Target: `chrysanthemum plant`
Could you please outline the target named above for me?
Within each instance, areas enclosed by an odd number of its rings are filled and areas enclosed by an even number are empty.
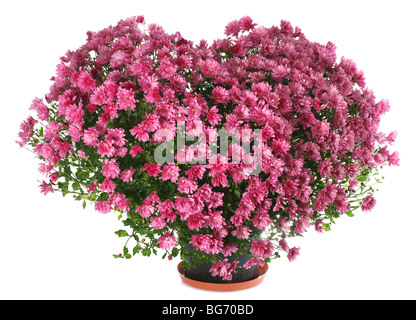
[[[89,201],[103,214],[117,214],[127,228],[114,232],[127,240],[122,252],[113,256],[128,259],[137,254],[148,256],[159,253],[163,258],[181,256],[185,266],[206,261],[214,263],[211,273],[229,280],[236,268],[247,268],[284,255],[292,262],[299,253],[299,247],[291,247],[288,238],[301,235],[311,226],[318,232],[327,231],[340,215],[352,216],[355,209],[371,210],[375,204],[373,183],[380,182],[379,169],[385,165],[398,165],[398,154],[386,148],[395,141],[396,131],[387,135],[379,132],[380,117],[391,108],[386,100],[376,102],[374,93],[366,87],[363,72],[359,71],[354,62],[343,57],[337,63],[334,43],[323,45],[307,40],[301,30],[284,21],[277,27],[259,27],[248,17],[229,23],[225,29],[226,37],[210,44],[203,40],[197,45],[183,38],[180,33],[168,34],[157,24],[146,25],[142,16],[121,21],[114,27],[87,33],[87,42],[75,51],[69,51],[61,58],[49,93],[42,99],[35,98],[30,108],[37,112],[37,119],[30,117],[22,123],[19,144],[35,152],[40,162],[39,170],[45,177],[39,186],[45,195],[57,191],[81,201],[84,209]],[[227,257],[251,253],[252,259],[243,266],[228,263]]]

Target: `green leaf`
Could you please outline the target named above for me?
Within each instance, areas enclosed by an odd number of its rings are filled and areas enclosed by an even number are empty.
[[[75,191],[79,189],[80,189],[80,183],[76,182],[75,181],[72,185],[72,189]]]
[[[324,228],[325,226],[325,231],[330,231],[331,229],[330,224],[323,224]]]
[[[83,209],[85,209],[87,204],[85,200],[83,202]]]
[[[80,169],[78,169],[75,175],[76,175],[77,178],[82,181],[88,179],[89,177],[89,173],[87,171],[83,171]]]
[[[93,201],[97,200],[96,199],[96,196],[97,192],[95,191],[93,191],[90,196],[89,195],[87,199]]]
[[[365,181],[369,180],[367,176],[361,175],[363,176],[359,176],[357,177],[357,181],[361,182],[365,182]]]
[[[140,249],[141,249],[139,245],[136,245],[133,249],[133,256],[138,253],[139,253]]]
[[[129,249],[126,247],[124,247],[123,251],[125,259],[130,259],[132,257],[130,253],[129,254]]]
[[[174,257],[176,257],[179,253],[179,249],[176,247],[174,247],[171,252],[171,256]]]
[[[123,230],[119,230],[114,233],[116,234],[120,237],[126,237],[130,235],[126,232],[128,231]]]
[[[346,212],[346,215],[349,217],[354,217],[354,215],[351,210],[350,210]]]
[[[151,254],[151,250],[148,248],[144,248],[142,251],[142,255],[145,256],[150,256]]]
[[[188,269],[189,271],[190,267],[190,263],[186,261],[182,261],[182,266],[184,269]]]

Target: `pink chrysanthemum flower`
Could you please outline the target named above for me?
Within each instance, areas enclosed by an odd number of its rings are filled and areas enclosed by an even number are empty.
[[[286,252],[289,252],[290,249],[285,239],[281,239],[280,241],[279,239],[279,244],[282,250]]]
[[[84,151],[80,150],[78,150],[77,153],[79,156],[83,158],[83,159],[88,161],[89,160]]]
[[[42,174],[46,176],[50,174],[50,173],[53,168],[53,167],[54,166],[43,163],[40,163],[39,166],[38,171]]]
[[[137,125],[137,126],[130,130],[130,133],[139,141],[144,141],[144,142],[149,140],[149,135],[148,131],[146,131],[142,124]]]
[[[400,160],[399,155],[397,151],[393,152],[393,153],[389,155],[388,160],[389,166],[393,165],[395,166],[399,166],[399,162]]]
[[[105,119],[106,122],[107,118],[113,119],[118,118],[118,109],[116,105],[114,103],[110,102],[101,107],[103,108],[105,112],[102,115],[102,117],[108,117],[106,118]]]
[[[252,257],[254,258],[251,258],[248,262],[243,265],[244,268],[247,269],[251,268],[252,266],[257,265],[263,266],[265,263],[264,261],[256,257]]]
[[[211,108],[206,118],[209,123],[213,126],[217,125],[221,119],[223,117],[219,114],[218,113],[218,108],[214,106],[214,107]]]
[[[249,227],[240,225],[236,229],[231,232],[232,235],[235,236],[240,239],[248,239],[251,232],[251,231]]]
[[[99,133],[95,127],[90,127],[92,128],[86,129],[84,130],[84,134],[82,140],[83,138],[84,143],[90,146],[97,146],[98,144],[98,138],[100,134]]]
[[[48,183],[44,181],[42,181],[42,182],[39,186],[41,189],[41,193],[44,193],[42,194],[47,195],[49,193],[54,193],[54,191],[51,185]]]
[[[20,141],[16,141],[21,147],[25,146],[29,140],[33,135],[33,128],[36,124],[36,120],[32,117],[28,117],[25,121],[22,122],[20,126],[20,130],[21,130],[18,135],[19,135]]]
[[[152,217],[151,220],[150,224],[153,228],[157,230],[162,229],[168,226],[165,220],[160,216],[154,216],[156,217]]]
[[[142,171],[146,171],[150,178],[151,177],[157,177],[161,171],[161,166],[160,164],[148,163],[149,164],[144,164],[144,169],[143,167]]]
[[[293,247],[288,250],[288,252],[287,256],[289,261],[292,262],[296,259],[299,254],[300,248],[298,247]]]
[[[157,69],[157,73],[159,74],[162,79],[169,79],[175,74],[177,69],[175,65],[171,64],[173,63],[167,59],[163,59]]]
[[[241,30],[241,26],[239,21],[235,20],[234,20],[227,25],[225,29],[225,34],[228,36],[232,36],[237,37],[239,33]]]
[[[105,141],[101,141],[100,143],[99,141],[97,152],[101,157],[105,157],[105,156],[109,157],[113,156],[116,150],[115,149],[109,142]]]
[[[48,122],[47,126],[46,126],[44,134],[45,134],[45,141],[50,142],[55,139],[59,139],[60,137],[60,130],[61,130],[65,127],[61,124],[55,122],[57,121],[51,121],[53,122]]]
[[[212,276],[219,276],[223,278],[221,279],[227,281],[232,280],[232,272],[236,272],[237,267],[238,265],[238,261],[233,261],[232,263],[228,263],[228,259],[224,259],[223,261],[218,262],[214,264],[213,265],[210,270]]]
[[[201,67],[201,72],[205,75],[209,77],[215,76],[219,73],[220,69],[220,66],[218,62],[214,60],[210,59],[209,59],[205,61],[204,61]]]
[[[373,195],[369,195],[365,197],[365,198],[361,204],[361,209],[364,211],[370,211],[374,208],[376,204],[376,200]]]
[[[115,158],[111,159],[112,160],[106,159],[104,161],[103,168],[101,171],[101,172],[106,178],[113,179],[117,178],[119,176],[120,170]]]
[[[242,33],[243,32],[248,31],[252,31],[250,30],[254,29],[257,24],[252,22],[254,21],[249,17],[247,16],[242,18],[238,21],[241,28]]]
[[[37,113],[37,117],[41,120],[45,121],[48,120],[49,116],[49,109],[40,99],[36,98],[35,98],[32,103],[29,109],[31,110],[35,110]]]
[[[135,210],[135,212],[140,214],[141,217],[146,218],[150,217],[155,211],[155,207],[151,204],[150,203],[145,201],[142,205],[138,206]]]
[[[173,202],[169,200],[167,200],[162,202],[157,206],[159,211],[160,212],[162,217],[168,222],[171,222],[175,220],[176,216],[175,212],[174,211],[175,207]]]
[[[261,230],[265,228],[271,223],[272,223],[272,220],[267,212],[258,212],[254,217],[252,220],[254,226],[259,229]]]
[[[135,173],[136,169],[133,169],[131,166],[130,169],[125,170],[121,172],[120,177],[120,179],[124,182],[132,182],[133,180],[133,174]]]
[[[113,193],[109,195],[109,199],[108,201],[115,209],[119,209],[121,211],[129,211],[130,209],[130,202],[124,194],[120,193]]]
[[[165,250],[169,250],[176,246],[177,245],[177,241],[176,237],[172,236],[170,232],[167,232],[158,238],[157,243],[161,249]]]
[[[129,153],[132,157],[136,157],[137,154],[143,152],[143,149],[139,146],[136,146],[132,147],[132,148]]]
[[[178,191],[186,194],[190,194],[194,192],[197,188],[197,185],[195,181],[192,181],[188,179],[185,177],[181,177],[178,182]]]
[[[79,88],[81,91],[86,93],[89,92],[93,92],[96,86],[95,80],[92,77],[88,72],[84,71],[82,71],[79,76],[77,82],[77,84]]]
[[[116,187],[114,182],[111,180],[107,178],[106,178],[100,186],[100,190],[105,192],[110,193],[114,192],[115,188]]]
[[[204,234],[200,234],[196,235],[192,235],[190,243],[193,246],[197,249],[203,251],[207,250],[209,248],[209,244],[212,238],[212,235]]]
[[[112,209],[112,208],[108,201],[96,201],[95,204],[95,210],[101,213],[106,214],[104,213],[109,213]]]
[[[187,219],[189,229],[192,230],[198,230],[205,225],[205,220],[203,215],[198,213],[197,214],[193,213],[189,215]]]
[[[127,141],[125,138],[125,134],[124,129],[120,128],[121,129],[113,129],[111,128],[107,130],[107,134],[105,136],[105,141],[117,148],[123,147],[126,143]]]
[[[148,202],[153,204],[158,203],[160,203],[160,199],[157,193],[155,192],[150,193],[145,199],[144,202]]]
[[[159,116],[155,114],[150,115],[148,114],[147,113],[146,118],[141,124],[142,125],[144,130],[148,132],[153,132],[159,129],[160,127]]]
[[[232,243],[231,242],[226,244],[222,247],[221,252],[225,257],[233,255],[238,249],[238,247]]]
[[[132,90],[128,90],[123,88],[120,88],[117,93],[117,108],[121,110],[135,110],[137,101],[134,97],[134,93]]]
[[[161,177],[161,179],[166,181],[169,180],[174,183],[178,181],[179,173],[180,169],[179,168],[176,164],[166,164],[168,165],[164,165]]]
[[[320,219],[315,223],[315,231],[319,233],[323,233],[325,231],[325,227],[322,225],[322,221],[324,220]]]
[[[272,255],[274,250],[274,246],[273,245],[270,241],[266,240],[253,240],[252,242],[252,246],[250,250],[251,253],[256,255],[264,259]]]

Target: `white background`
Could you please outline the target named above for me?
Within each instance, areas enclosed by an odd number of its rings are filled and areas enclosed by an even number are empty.
[[[1,132],[0,165],[0,299],[415,299],[415,228],[416,218],[414,182],[415,150],[415,36],[416,26],[410,1],[238,1],[44,1],[2,1],[0,5],[1,48],[0,53]],[[176,271],[178,260],[168,261],[155,257],[135,257],[129,261],[113,258],[111,254],[120,252],[124,242],[113,233],[122,227],[115,214],[102,215],[89,206],[83,211],[81,203],[57,193],[46,197],[38,191],[38,162],[32,154],[15,144],[20,122],[29,115],[28,107],[34,97],[41,97],[47,92],[60,57],[69,49],[74,50],[84,43],[87,30],[97,31],[133,15],[144,15],[147,22],[160,24],[169,34],[179,30],[185,38],[198,42],[201,37],[209,41],[222,37],[225,24],[249,14],[257,24],[269,27],[284,19],[301,28],[308,39],[325,44],[328,40],[336,44],[338,59],[345,56],[354,60],[365,73],[368,87],[375,91],[377,99],[389,99],[392,107],[391,112],[384,116],[382,123],[385,133],[397,129],[400,133],[394,148],[400,152],[401,166],[385,169],[385,182],[376,195],[378,204],[370,214],[357,211],[355,218],[340,218],[328,234],[317,234],[311,229],[303,238],[293,239],[291,245],[301,245],[301,254],[295,262],[289,263],[286,258],[274,260],[263,283],[252,289],[228,293],[208,292],[189,287],[182,283]]]

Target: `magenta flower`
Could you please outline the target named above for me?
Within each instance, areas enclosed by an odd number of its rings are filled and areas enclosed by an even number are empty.
[[[231,280],[232,278],[232,272],[236,272],[238,261],[233,261],[233,263],[227,263],[228,259],[224,259],[223,261],[218,262],[214,264],[210,270],[212,276],[218,276],[222,277],[222,280]]]
[[[256,257],[252,257],[254,258],[251,258],[248,262],[243,265],[244,268],[247,269],[251,268],[252,266],[257,265],[263,266],[265,263],[264,261]]]
[[[45,195],[47,195],[49,193],[54,193],[54,191],[51,185],[44,181],[42,181],[42,183],[38,186],[41,188],[41,192]]]
[[[32,117],[28,117],[28,119],[22,122],[20,126],[21,132],[20,130],[19,135],[20,141],[17,141],[18,144],[22,147],[26,145],[29,140],[33,135],[33,127],[35,126],[36,122],[36,120]]]
[[[300,248],[296,247],[292,247],[294,248],[290,248],[288,251],[287,257],[290,262],[292,262],[296,259],[299,254]]]
[[[150,219],[150,224],[153,228],[157,230],[162,229],[168,226],[165,220],[160,216],[155,216]]]
[[[155,211],[155,207],[149,203],[146,202],[136,208],[135,212],[140,214],[141,217],[146,218],[150,217]]]
[[[148,141],[149,139],[149,135],[148,133],[143,126],[143,125],[140,124],[130,130],[130,132],[137,140],[142,141]]]
[[[49,114],[49,109],[40,99],[36,98],[33,101],[31,107],[30,105],[30,110],[35,110],[37,113],[37,117],[41,120],[45,121],[48,120]]]
[[[217,75],[220,70],[220,66],[218,62],[214,60],[210,59],[209,59],[202,63],[201,71],[204,75],[208,76],[208,77]]]
[[[161,171],[161,165],[157,164],[149,163],[148,164],[144,164],[144,169],[143,167],[142,171],[146,171],[149,177],[157,177]]]
[[[287,243],[285,239],[281,239],[280,241],[279,239],[279,244],[282,250],[286,252],[289,252],[289,248]]]
[[[178,191],[182,193],[188,194],[192,193],[197,189],[197,185],[196,182],[190,180],[184,177],[181,177],[178,182]]]
[[[77,85],[82,92],[93,92],[96,86],[95,80],[92,78],[91,74],[85,71],[82,71],[78,77],[77,84]]]
[[[125,110],[125,111],[129,109],[131,110],[135,110],[137,101],[134,97],[134,93],[132,90],[128,90],[124,88],[119,88],[117,92],[117,103],[116,105],[118,110]]]
[[[130,169],[125,170],[120,173],[120,179],[125,182],[132,182],[133,180],[133,174],[135,173],[136,169],[133,169],[131,166]]]
[[[98,138],[100,134],[99,133],[95,127],[91,127],[91,128],[84,130],[83,140],[86,145],[93,146],[97,146],[98,144]]]
[[[157,246],[158,244],[160,248],[164,250],[170,250],[177,245],[177,239],[173,236],[172,236],[170,232],[168,232],[159,237],[157,241]]]
[[[268,257],[271,256],[274,250],[273,244],[269,241],[265,240],[253,240],[252,242],[252,246],[250,250],[251,253],[256,255],[263,259]]]
[[[120,172],[120,170],[115,158],[111,159],[112,160],[106,159],[104,161],[103,167],[101,171],[101,172],[106,178],[113,179],[118,177]]]
[[[172,182],[177,182],[178,180],[180,168],[177,165],[173,164],[168,164],[163,167],[161,178],[161,179],[167,181],[165,180],[169,180]]]
[[[365,198],[361,204],[361,209],[364,211],[370,211],[374,208],[376,204],[376,200],[373,195],[369,195],[365,197]]]
[[[98,201],[96,202],[95,203],[95,210],[99,212],[104,214],[109,213],[112,209],[112,208],[108,201]]]
[[[116,186],[115,183],[111,180],[107,178],[106,178],[100,186],[99,185],[100,190],[105,192],[110,193],[114,192]]]
[[[105,157],[105,156],[109,157],[113,156],[115,152],[115,148],[109,142],[105,141],[101,141],[98,145],[97,152],[101,157]]]

